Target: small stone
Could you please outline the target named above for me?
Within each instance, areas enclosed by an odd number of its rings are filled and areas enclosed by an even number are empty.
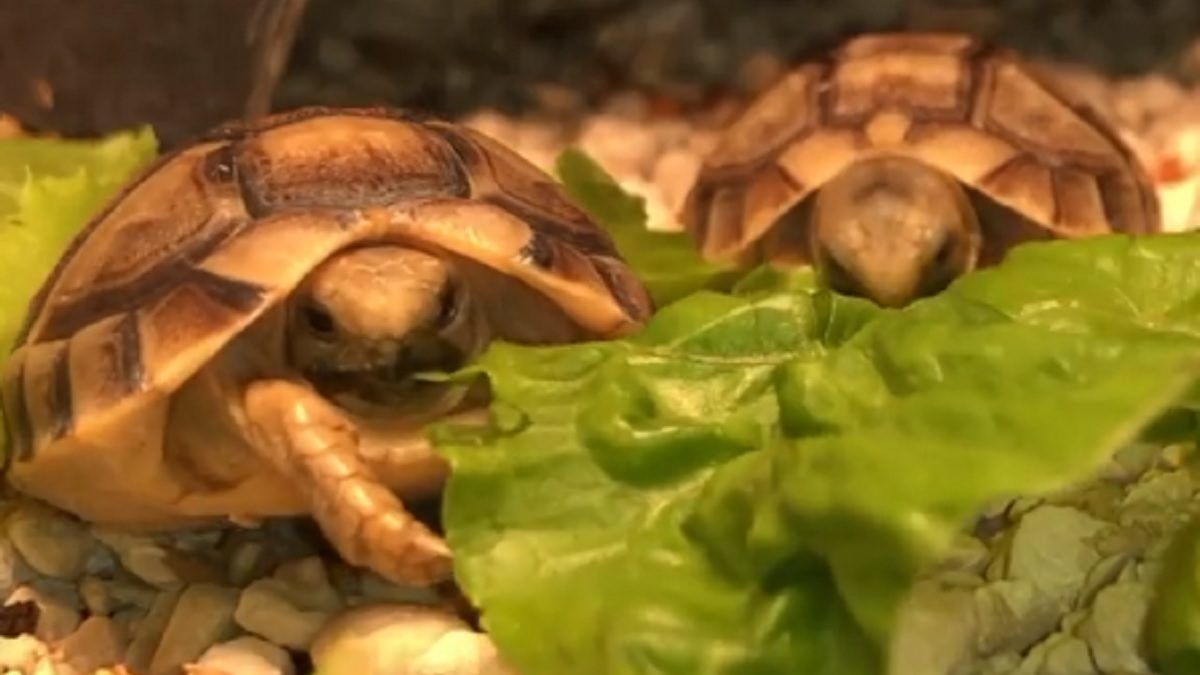
[[[156,538],[97,528],[93,528],[93,535],[114,551],[125,569],[149,584],[163,590],[175,588],[188,583],[213,582],[220,580],[220,573],[207,561],[198,555],[168,547]]]
[[[967,672],[976,657],[974,648],[978,629],[976,618],[974,592],[963,589],[946,589],[936,582],[922,581],[914,586],[902,608],[890,649],[893,671],[914,674]],[[938,640],[929,640],[928,635],[938,635]]]
[[[613,116],[596,116],[585,121],[577,142],[582,150],[591,156],[624,185],[629,178],[644,178],[651,171],[657,151],[657,139],[644,123]]]
[[[161,640],[164,631],[182,592],[182,588],[160,593],[154,600],[145,616],[140,619],[132,634],[132,640],[126,652],[126,662],[129,667],[138,672],[148,670],[152,658]]]
[[[173,569],[166,563],[167,551],[160,543],[149,537],[104,530],[98,528],[93,531],[96,537],[115,552],[124,568],[144,581],[152,585],[165,590],[181,585],[182,581]]]
[[[9,672],[15,672],[19,675],[30,672],[38,663],[48,657],[49,649],[43,642],[31,635],[23,635],[13,638],[0,638],[0,667]]]
[[[130,607],[115,612],[109,617],[126,636],[134,636],[137,632],[140,625],[145,615],[145,611]]]
[[[1176,471],[1184,469],[1195,452],[1196,448],[1193,444],[1183,443],[1177,443],[1168,446],[1163,449],[1158,458],[1156,466],[1164,471]]]
[[[584,109],[586,102],[577,90],[571,87],[550,83],[536,83],[531,86],[531,94],[539,110],[547,114],[560,117],[571,116],[576,116]]]
[[[654,166],[651,176],[652,182],[658,186],[666,210],[673,215],[680,212],[700,170],[702,162],[697,155],[685,149],[667,151],[659,157]]]
[[[517,675],[516,671],[504,662],[493,642],[487,635],[469,630],[453,630],[440,637],[422,654],[413,661],[408,672],[413,675]],[[380,675],[384,673],[393,671],[380,671]]]
[[[9,595],[18,585],[29,582],[36,574],[33,570],[20,556],[11,542],[8,538],[0,537],[0,595]]]
[[[93,615],[106,616],[112,612],[112,598],[109,592],[107,584],[101,579],[92,575],[85,575],[79,582],[79,593],[88,612]]]
[[[1060,622],[1060,628],[1061,632],[1074,634],[1077,628],[1087,619],[1090,614],[1090,609],[1081,607],[1071,611],[1064,615]]]
[[[1022,658],[1020,654],[1014,651],[1007,651],[990,656],[980,663],[977,672],[971,675],[1013,675],[1022,664]]]
[[[32,601],[38,605],[39,613],[35,637],[47,643],[53,643],[71,634],[79,626],[81,619],[79,612],[67,601],[29,586],[20,586],[9,595],[3,604],[8,605],[24,601]]]
[[[1124,496],[1124,492],[1121,486],[1114,482],[1108,481],[1091,481],[1062,492],[1049,501],[1057,505],[1074,507],[1096,518],[1110,520],[1116,520],[1120,505]]]
[[[149,610],[160,592],[130,575],[122,575],[112,579],[102,581],[103,584],[112,604],[116,607],[131,607],[138,608],[143,613]]]
[[[7,528],[8,535],[16,549],[30,566],[41,574],[62,579],[75,579],[83,573],[95,544],[86,527],[77,520],[48,507],[32,501],[25,501],[10,517]]]
[[[340,560],[327,561],[327,572],[329,576],[330,583],[339,595],[349,603],[351,598],[360,598],[363,593],[363,582],[357,569],[350,566]]]
[[[66,662],[83,673],[91,673],[102,667],[118,665],[123,659],[127,638],[120,627],[109,618],[100,616],[93,616],[84,620],[75,632],[65,638],[58,646],[63,652]]]
[[[238,543],[229,555],[227,574],[230,584],[238,587],[242,587],[257,579],[261,578],[269,573],[272,559],[264,542],[251,540]]]
[[[238,593],[236,589],[209,583],[200,583],[187,586],[175,604],[170,618],[164,629],[161,640],[154,653],[149,670],[151,675],[176,673],[184,664],[195,660],[209,647],[230,635],[234,628],[233,615],[238,599]]]
[[[1062,615],[1053,598],[1043,593],[1031,581],[1014,579],[995,582],[974,591],[976,618],[978,627],[976,647],[981,654],[989,654],[1009,650],[1020,651],[1052,632]]]
[[[1100,555],[1090,541],[1111,526],[1074,508],[1046,505],[1029,512],[1022,517],[1014,533],[1009,560],[1009,576],[1013,579],[1030,581],[1039,591],[1061,605],[1064,612],[1074,600],[1084,583],[1087,573],[1100,559]]]
[[[322,560],[314,555],[296,561],[292,561],[279,566],[272,577],[282,583],[281,593],[291,602],[306,609],[315,609],[335,611],[341,608],[343,604],[341,599],[330,583]]]
[[[620,91],[606,98],[601,106],[600,115],[620,118],[631,121],[642,122],[648,119],[650,111],[650,105],[645,95],[636,91]]]
[[[1087,643],[1082,640],[1072,636],[1064,636],[1059,640],[1055,641],[1046,651],[1039,675],[1097,675]]]
[[[1128,554],[1116,554],[1103,559],[1096,563],[1088,572],[1079,594],[1079,604],[1084,605],[1089,604],[1093,599],[1095,593],[1105,586],[1115,581],[1124,569],[1132,564],[1133,557]]]
[[[1079,634],[1089,645],[1096,664],[1104,673],[1119,673],[1131,675],[1150,675],[1151,671],[1139,655],[1144,620],[1148,610],[1150,598],[1148,588],[1136,582],[1118,583],[1103,589],[1097,595],[1090,615],[1080,627]]]
[[[286,586],[276,579],[261,579],[249,585],[239,597],[234,616],[237,623],[246,630],[261,636],[274,643],[293,649],[305,650],[332,613],[328,610],[306,609],[297,606],[288,599]]]
[[[1129,489],[1121,506],[1120,522],[1125,525],[1140,523],[1156,523],[1169,519],[1172,515],[1185,509],[1195,491],[1195,487],[1187,471],[1174,471],[1173,472],[1148,474],[1145,479],[1134,485]]]
[[[213,646],[206,650],[195,665],[200,667],[235,675],[295,675],[295,668],[291,658],[284,649],[258,638],[250,636],[245,636]],[[189,665],[188,670],[189,675],[196,671]]]
[[[387,580],[370,571],[364,571],[360,577],[361,595],[365,600],[380,603],[403,604],[419,604],[434,605],[441,601],[440,596],[431,588],[401,586]]]
[[[314,665],[319,672],[351,672],[360,675],[391,675],[397,673],[416,675],[515,675],[514,671],[501,662],[491,641],[484,635],[472,632],[454,614],[429,608],[392,605],[370,605],[347,610],[329,622],[313,642],[311,652]]]
[[[1130,483],[1136,481],[1155,463],[1160,453],[1160,445],[1149,443],[1131,443],[1118,450],[1102,471],[1102,477],[1120,483]]]

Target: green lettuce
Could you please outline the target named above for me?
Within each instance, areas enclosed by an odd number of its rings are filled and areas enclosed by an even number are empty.
[[[495,423],[483,431],[444,427],[434,437],[453,467],[443,509],[460,584],[482,610],[483,624],[518,670],[527,675],[563,673],[622,675],[658,673],[823,673],[853,675],[882,672],[893,616],[918,571],[945,553],[951,537],[985,504],[999,497],[1052,491],[1086,478],[1117,449],[1176,406],[1190,407],[1200,370],[1200,234],[1137,239],[1120,236],[1020,246],[1001,266],[966,277],[941,295],[900,310],[884,310],[799,283],[769,278],[734,295],[704,291],[663,309],[642,333],[626,340],[542,349],[496,344],[477,363],[493,386]],[[1167,436],[1187,433],[1195,425],[1177,424],[1159,428]]]
[[[580,150],[572,148],[565,151],[557,158],[555,170],[569,195],[610,233],[621,255],[646,286],[657,304],[662,306],[701,289],[726,289],[741,275],[735,266],[708,262],[701,257],[687,233],[652,231],[646,228],[647,217],[644,199],[626,192],[593,160]]]
[[[22,325],[29,302],[72,238],[95,212],[138,170],[145,166],[157,153],[157,142],[149,128],[138,131],[122,132],[94,141],[82,141],[41,138],[0,139],[0,269],[4,270],[5,280],[0,286],[0,348],[0,361],[6,358]]]
[[[1147,621],[1150,655],[1157,672],[1167,675],[1192,675],[1200,671],[1200,522],[1194,521],[1181,531],[1172,542],[1165,555]]]

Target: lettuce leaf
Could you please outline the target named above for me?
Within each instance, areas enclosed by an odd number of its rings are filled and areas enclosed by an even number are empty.
[[[626,340],[541,349],[496,344],[478,363],[493,385],[495,423],[484,432],[446,426],[434,438],[453,466],[444,508],[459,579],[502,651],[523,674],[881,673],[894,614],[918,570],[945,552],[951,535],[985,504],[1000,496],[1052,491],[1088,477],[1112,452],[1177,404],[1190,404],[1200,371],[1200,234],[1136,240],[1121,236],[1022,246],[998,267],[966,277],[942,295],[901,310],[883,310],[820,290],[792,288],[769,279],[742,296],[703,292],[664,309],[642,334]]]
[[[496,344],[476,366],[490,375],[498,402],[496,428],[484,435],[446,427],[436,437],[455,467],[445,500],[445,517],[460,583],[483,608],[486,627],[523,673],[608,673],[787,672],[789,664],[811,663],[813,672],[872,673],[874,657],[852,630],[828,583],[804,583],[822,570],[798,567],[769,586],[753,588],[721,579],[681,528],[713,468],[762,445],[772,434],[777,415],[771,377],[778,366],[792,359],[815,359],[840,335],[852,334],[863,316],[854,301],[832,300],[822,308],[802,294],[778,295],[755,300],[704,292],[664,309],[646,331],[631,340],[545,349]],[[795,635],[795,624],[813,632]]]
[[[43,138],[20,138],[0,139],[0,269],[4,270],[5,280],[0,286],[0,353],[6,358],[23,321],[30,300],[61,255],[70,240],[96,211],[138,170],[147,164],[157,153],[157,143],[151,129],[117,133],[96,141],[78,141]]]
[[[1168,675],[1192,675],[1200,671],[1200,521],[1193,521],[1176,536],[1164,555],[1161,572],[1156,584],[1156,591],[1147,617],[1147,632],[1152,663],[1156,671]]]
[[[786,437],[746,464],[729,467],[717,475],[689,527],[740,578],[765,577],[798,553],[818,553],[829,565],[852,615],[878,643],[886,641],[897,604],[920,569],[935,562],[981,504],[1003,497],[1046,493],[1085,478],[1191,390],[1200,372],[1200,317],[1185,310],[1200,297],[1200,237],[1135,240],[1117,236],[1080,243],[1059,243],[1018,249],[1003,268],[971,276],[939,298],[881,315],[824,360],[788,363],[777,375],[782,428]],[[745,491],[743,484],[770,485],[772,490]]]
[[[569,195],[609,232],[622,256],[646,286],[657,304],[662,306],[701,289],[727,289],[741,274],[734,266],[708,262],[701,257],[687,233],[650,231],[646,226],[648,220],[644,200],[623,190],[601,166],[579,149],[572,148],[565,151],[557,158],[555,170]]]

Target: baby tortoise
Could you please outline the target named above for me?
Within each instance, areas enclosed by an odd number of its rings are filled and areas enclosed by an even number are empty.
[[[1037,74],[1011,52],[956,34],[872,34],[851,39],[822,61],[801,64],[754,102],[725,132],[705,162],[683,208],[682,220],[706,258],[750,264],[763,261],[782,266],[813,265],[834,290],[869,298],[884,306],[899,306],[941,290],[972,268],[994,264],[1013,246],[1027,240],[1089,236],[1109,232],[1141,234],[1160,230],[1158,201],[1146,173],[1110,127],[1091,110]]]
[[[636,330],[651,314],[650,299],[603,231],[570,202],[552,179],[495,141],[466,128],[393,110],[307,108],[245,124],[224,126],[156,163],[115,198],[75,239],[33,301],[3,378],[3,401],[10,442],[9,482],[18,489],[95,523],[152,529],[223,517],[252,522],[265,517],[310,513],[343,558],[398,582],[434,584],[450,576],[450,553],[441,539],[410,515],[400,499],[436,493],[447,470],[422,438],[421,424],[463,410],[471,387],[414,377],[423,371],[450,371],[470,361],[494,337],[525,344],[613,338]]]

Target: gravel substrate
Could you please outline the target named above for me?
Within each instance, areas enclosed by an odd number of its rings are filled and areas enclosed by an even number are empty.
[[[0,592],[8,598],[0,625],[9,635],[31,628],[33,636],[0,639],[0,673],[195,675],[293,675],[353,652],[374,654],[381,665],[354,675],[510,673],[486,637],[474,632],[433,594],[392,585],[340,563],[305,520],[271,521],[259,529],[221,528],[138,537],[88,526],[48,508],[13,497],[0,506],[6,537],[0,539]],[[918,586],[897,638],[895,675],[1136,675],[1149,673],[1139,652],[1140,626],[1159,553],[1170,532],[1198,507],[1197,482],[1178,447],[1160,453],[1136,446],[1122,453],[1097,480],[1052,498],[1014,500],[994,507],[976,531],[964,534],[953,555]],[[563,147],[579,145],[647,201],[653,228],[677,228],[674,217],[702,157],[741,103],[733,98],[716,101],[701,112],[685,114],[642,94],[613,95],[595,107],[571,90],[545,86],[538,92],[538,108],[520,119],[484,109],[463,117],[465,121],[507,143],[547,170]],[[1200,226],[1196,196],[1200,178],[1200,93],[1159,77],[1113,82],[1077,69],[1058,69],[1075,86],[1086,88],[1110,111],[1158,179],[1169,230]],[[759,63],[759,87],[777,75],[780,64],[767,60]],[[395,665],[419,653],[419,665]]]
[[[513,0],[455,0],[449,3],[420,0],[312,0],[277,100],[281,105],[312,103],[359,104],[385,102],[462,114],[482,105],[522,111],[535,104],[534,88],[543,83],[569,86],[594,104],[615,89],[631,88],[689,103],[699,103],[714,90],[753,87],[755,65],[766,57],[791,61],[812,54],[857,31],[900,29],[946,29],[966,31],[999,41],[1029,54],[1084,63],[1108,73],[1131,74],[1167,69],[1195,76],[1200,65],[1186,47],[1200,32],[1200,4],[1192,0],[1076,0],[1068,3],[1027,0]]]

